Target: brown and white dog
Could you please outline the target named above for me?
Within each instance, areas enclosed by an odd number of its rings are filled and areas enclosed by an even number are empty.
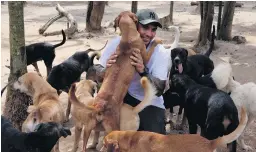
[[[75,122],[75,135],[74,146],[72,152],[77,151],[79,140],[83,126],[87,126],[91,125],[96,124],[94,137],[92,145],[89,146],[89,148],[96,148],[98,142],[99,136],[100,131],[105,131],[101,123],[100,123],[103,118],[100,112],[96,111],[92,108],[89,107],[94,104],[94,96],[93,98],[94,91],[97,87],[96,83],[90,80],[83,80],[79,82],[74,84],[73,84],[69,92],[69,102],[72,103],[71,112],[73,118]],[[139,127],[139,117],[138,113],[150,104],[155,95],[156,92],[154,87],[146,77],[141,78],[141,84],[145,91],[145,96],[143,100],[140,104],[135,107],[125,104],[122,105],[120,113],[120,130],[132,130],[136,131]],[[92,123],[87,123],[90,121]]]
[[[238,127],[231,133],[225,136],[220,137],[214,140],[209,140],[201,136],[196,134],[178,135],[163,135],[151,132],[141,131],[135,132],[137,131],[114,131],[107,135],[104,139],[104,146],[102,151],[113,152],[160,152],[201,152],[211,152],[216,151],[216,148],[223,146],[235,140],[240,136],[244,129],[248,120],[248,117],[245,108],[241,108],[241,119]]]
[[[62,108],[60,104],[59,98],[56,90],[41,77],[36,73],[30,72],[25,74],[18,78],[18,79],[13,85],[14,89],[20,90],[20,91],[25,93],[33,98],[33,105],[29,106],[27,111],[29,114],[22,126],[22,131],[25,132],[30,132],[34,131],[36,126],[41,123],[48,122],[53,122],[62,123],[64,120],[64,113]],[[58,152],[59,150],[59,143],[58,141],[53,150],[53,151]]]

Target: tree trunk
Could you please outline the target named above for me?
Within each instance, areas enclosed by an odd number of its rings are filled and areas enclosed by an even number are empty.
[[[218,4],[219,6],[218,17],[217,30],[217,38],[219,41],[220,37],[219,39],[219,33],[221,24],[221,20],[222,8],[222,1],[217,2],[220,4]]]
[[[226,41],[230,41],[232,38],[231,34],[232,30],[232,25],[236,2],[234,1],[228,1],[224,2],[224,8],[222,18],[221,25],[219,33],[219,38],[222,40]]]
[[[8,80],[8,82],[12,82],[16,81],[19,77],[27,72],[26,57],[26,53],[20,53],[20,47],[25,45],[24,30],[24,23],[23,4],[25,4],[21,1],[10,1],[8,2],[9,18],[9,27],[10,31],[9,32],[10,54],[10,74]],[[28,104],[33,102],[32,101],[30,97],[13,89],[12,85],[8,85],[7,90],[7,94],[5,106],[3,115],[7,117],[13,124],[17,129],[21,130],[22,123],[23,123],[27,116],[28,115],[26,111],[27,111]]]
[[[138,2],[136,1],[132,1],[131,10],[132,12],[136,14],[137,12],[137,8]]]
[[[169,20],[170,24],[173,24],[173,10],[174,2],[172,1],[170,1],[170,7]]]
[[[207,39],[210,40],[211,36],[211,30],[213,19],[214,11],[214,7],[213,2],[209,1],[200,1],[200,10],[201,18],[200,31],[198,37],[197,44],[194,46],[202,46],[206,45],[207,41]]]
[[[87,10],[86,25],[86,30],[90,32],[91,31],[97,31],[101,30],[101,23],[104,13],[105,5],[105,1],[89,1]]]

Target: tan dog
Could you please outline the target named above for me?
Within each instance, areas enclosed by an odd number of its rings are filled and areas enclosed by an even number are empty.
[[[32,97],[33,97],[33,105],[29,106],[27,111],[29,114],[22,126],[22,131],[25,132],[32,132],[34,131],[36,126],[40,123],[47,122],[53,122],[62,123],[64,120],[64,113],[61,107],[58,95],[56,90],[46,81],[36,73],[34,73],[30,72],[25,74],[18,78],[18,79],[14,84],[14,89],[17,89],[23,92]],[[59,150],[59,143],[57,142],[53,150],[54,151],[58,152]]]
[[[92,125],[87,123],[90,121],[91,123],[93,117],[95,124],[98,121],[103,119],[102,115],[90,107],[94,101],[93,93],[95,88],[97,88],[97,84],[90,80],[83,80],[75,84],[73,84],[69,92],[70,97],[69,98],[69,102],[72,103],[71,113],[73,118],[75,122],[75,135],[74,146],[72,152],[77,151],[79,141],[81,133],[83,126]],[[151,104],[151,102],[154,97],[156,92],[154,87],[145,76],[141,80],[141,84],[145,91],[145,97],[143,101],[135,107],[125,104],[122,105],[120,115],[120,130],[138,130],[139,126],[139,117],[138,113],[146,107]],[[105,131],[101,123],[98,123],[94,129],[95,133],[92,145],[89,146],[89,148],[96,148],[98,142],[99,136],[100,131]]]
[[[241,119],[239,125],[236,130],[229,134],[225,136],[220,137],[214,140],[209,140],[201,136],[196,134],[178,135],[163,135],[151,132],[139,131],[138,132],[134,131],[114,131],[107,135],[104,140],[104,147],[103,151],[108,149],[108,152],[166,152],[211,152],[215,151],[217,147],[223,146],[237,139],[243,131],[246,125],[248,118],[245,108],[242,108]]]

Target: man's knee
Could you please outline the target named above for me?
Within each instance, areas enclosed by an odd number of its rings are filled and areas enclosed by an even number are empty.
[[[154,132],[162,134],[166,134],[165,125],[165,110],[154,106],[149,106],[139,113],[140,119],[140,126],[139,130],[148,131]]]

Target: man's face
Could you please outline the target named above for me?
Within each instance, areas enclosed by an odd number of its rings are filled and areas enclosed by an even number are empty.
[[[154,38],[156,34],[157,26],[150,24],[145,25],[139,24],[138,27],[138,32],[139,32],[141,37],[145,44],[146,45],[148,45],[150,41]]]

